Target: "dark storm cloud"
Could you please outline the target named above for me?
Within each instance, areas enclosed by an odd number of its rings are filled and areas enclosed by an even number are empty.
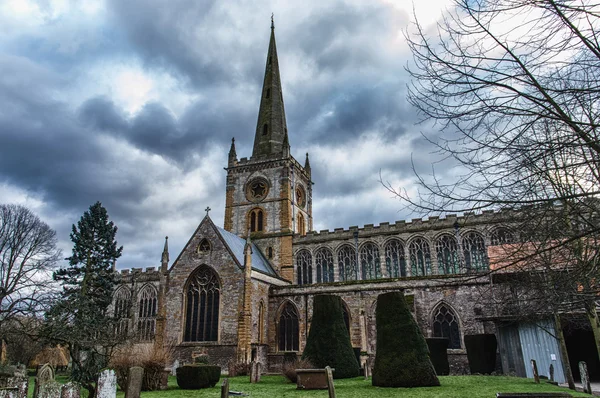
[[[119,132],[128,128],[128,123],[122,111],[116,107],[113,101],[106,97],[102,96],[89,99],[82,104],[79,111],[82,122],[91,127],[99,130],[111,132]]]

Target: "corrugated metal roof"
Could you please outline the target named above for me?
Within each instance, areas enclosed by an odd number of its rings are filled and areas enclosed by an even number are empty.
[[[242,266],[244,263],[244,250],[246,241],[238,236],[217,226],[216,227],[223,239],[238,261]],[[262,254],[258,247],[252,242],[252,269],[274,276],[277,276],[275,272],[266,258]]]

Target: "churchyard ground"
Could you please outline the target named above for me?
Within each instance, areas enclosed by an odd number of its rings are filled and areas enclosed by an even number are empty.
[[[374,397],[389,398],[393,397],[412,398],[457,398],[461,397],[470,398],[493,398],[497,392],[568,392],[577,397],[590,397],[590,395],[575,392],[543,382],[539,385],[534,383],[532,379],[501,376],[440,376],[441,387],[426,387],[406,389],[402,388],[380,388],[371,386],[371,381],[363,378],[344,379],[335,381],[336,395],[341,398],[363,398]],[[304,391],[296,390],[296,385],[288,382],[283,376],[262,376],[260,383],[256,384],[250,384],[249,377],[241,376],[230,378],[230,391],[241,391],[250,395],[248,397],[277,398],[283,397],[292,398],[301,398],[305,397],[324,398],[328,396],[327,391]],[[141,398],[176,398],[219,397],[222,380],[215,387],[201,390],[182,390],[178,388],[175,377],[169,377],[169,389],[165,391],[143,392]],[[58,375],[57,380],[62,383],[67,382],[67,377]],[[33,377],[30,381],[30,393],[28,397],[32,397]],[[124,393],[118,390],[116,398],[124,398]],[[82,390],[82,398],[86,398],[87,390]]]

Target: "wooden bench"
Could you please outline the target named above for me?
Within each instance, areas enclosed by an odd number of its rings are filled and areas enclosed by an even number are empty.
[[[572,395],[568,393],[556,392],[532,392],[528,393],[497,393],[496,396],[498,398],[572,398]]]

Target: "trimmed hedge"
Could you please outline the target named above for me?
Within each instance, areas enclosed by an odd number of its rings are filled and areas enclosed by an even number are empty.
[[[341,297],[330,295],[318,295],[314,297],[312,322],[302,358],[308,360],[317,368],[323,368],[327,366],[334,368],[333,377],[339,379],[355,377],[359,376],[359,365],[357,361],[350,341],[350,337],[344,321]]]
[[[221,372],[221,367],[208,365],[186,365],[176,369],[176,374],[178,386],[182,389],[199,389],[213,387],[216,385],[220,378]]]
[[[440,384],[429,356],[426,342],[407,305],[402,292],[392,292],[379,295],[377,299],[376,317],[377,341],[376,355],[372,378],[372,385],[383,387],[406,387],[439,386]]]
[[[435,370],[437,375],[449,375],[449,363],[448,359],[447,350],[449,343],[449,339],[445,338],[426,338],[426,341],[429,351],[430,358]]]
[[[495,371],[496,363],[496,354],[497,342],[495,334],[475,334],[473,335],[465,335],[464,340],[471,374],[490,374]]]

